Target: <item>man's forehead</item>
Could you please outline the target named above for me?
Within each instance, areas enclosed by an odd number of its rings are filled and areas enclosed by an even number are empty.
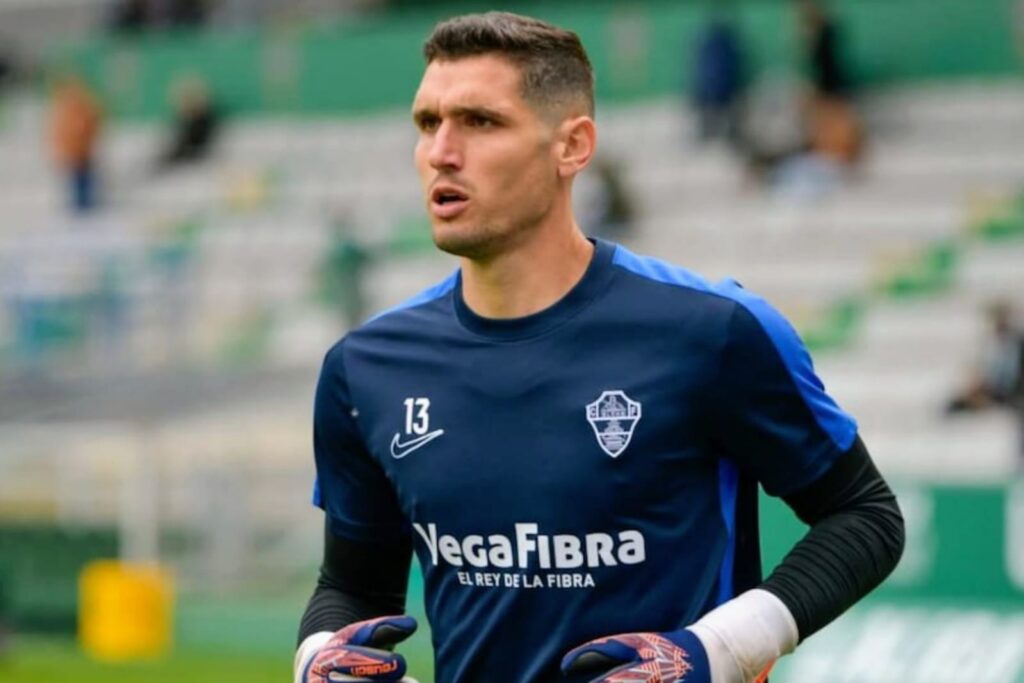
[[[471,108],[508,109],[524,104],[520,86],[520,75],[518,69],[507,60],[500,57],[486,55],[452,60],[436,60],[427,66],[414,100],[413,109]]]

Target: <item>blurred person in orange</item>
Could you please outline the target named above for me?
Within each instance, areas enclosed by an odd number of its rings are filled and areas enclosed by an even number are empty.
[[[411,109],[418,140],[413,154],[436,247],[459,259],[459,269],[441,283],[350,331],[326,354],[314,403],[315,503],[326,512],[321,574],[300,625],[294,671],[296,683],[362,679],[393,681],[405,675],[405,660],[389,648],[413,633],[417,622],[403,613],[413,552],[423,567],[426,609],[433,632],[436,683],[615,683],[747,683],[764,679],[772,664],[864,596],[894,568],[903,547],[903,522],[893,493],[872,463],[854,420],[827,395],[796,332],[771,305],[730,280],[715,284],[684,268],[582,234],[573,206],[574,183],[593,161],[597,145],[593,69],[578,34],[530,17],[494,11],[441,21],[423,46],[426,66]],[[756,509],[759,484],[784,500],[811,529],[770,576],[762,578]]]
[[[760,135],[758,125],[753,126],[747,138],[747,157],[750,176],[753,180],[766,182],[781,195],[800,200],[812,200],[826,195],[842,185],[856,168],[864,149],[864,135],[860,120],[851,104],[845,100],[835,97],[815,97],[792,110],[797,119],[793,124],[793,135],[789,147],[772,145],[770,138]]]
[[[842,53],[841,32],[836,19],[825,10],[819,0],[798,0],[798,13],[805,59],[811,75],[811,93],[807,105],[812,148],[825,158],[845,166],[851,166],[859,159],[864,140],[864,130],[857,112],[850,98],[851,81]]]
[[[863,154],[866,136],[862,121],[849,94],[850,80],[842,60],[837,24],[817,0],[796,0],[795,5],[803,55],[810,74],[810,84],[793,98],[793,105],[786,110],[794,134],[788,145],[766,144],[762,132],[766,128],[758,119],[763,115],[755,106],[752,112],[746,138],[749,167],[753,179],[768,181],[779,194],[798,200],[813,200],[832,192],[850,178]]]
[[[851,104],[845,100],[837,97],[820,97],[815,99],[811,113],[811,149],[825,159],[844,167],[853,167],[860,158],[864,142],[863,129],[860,120]]]
[[[54,158],[60,171],[66,178],[71,208],[77,212],[87,212],[97,205],[98,183],[96,164],[96,150],[102,129],[102,111],[96,99],[84,81],[78,75],[60,75],[55,84],[51,114],[50,134]]]

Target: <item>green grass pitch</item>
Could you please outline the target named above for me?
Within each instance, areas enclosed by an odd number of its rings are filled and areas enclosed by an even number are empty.
[[[167,657],[158,661],[117,664],[96,662],[83,654],[74,639],[17,638],[0,658],[0,680],[4,683],[38,683],[42,681],[85,683],[224,683],[228,681],[243,681],[247,683],[289,683],[292,676],[291,653],[263,654],[226,653],[200,649],[177,650]],[[410,671],[422,683],[431,683],[429,653],[415,647],[408,655]]]

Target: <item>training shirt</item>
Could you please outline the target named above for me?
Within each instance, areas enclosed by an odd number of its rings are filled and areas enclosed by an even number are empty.
[[[314,438],[318,479],[313,500],[326,511],[333,533],[358,541],[389,544],[410,536],[424,575],[426,611],[432,629],[437,683],[581,683],[589,677],[564,678],[557,667],[566,651],[592,638],[624,632],[677,630],[761,580],[757,516],[757,483],[774,496],[789,494],[813,482],[855,441],[856,423],[827,396],[800,339],[778,312],[731,280],[712,285],[693,273],[597,239],[593,258],[579,284],[547,310],[519,319],[488,319],[475,314],[462,299],[460,273],[349,333],[327,353],[316,396]]]

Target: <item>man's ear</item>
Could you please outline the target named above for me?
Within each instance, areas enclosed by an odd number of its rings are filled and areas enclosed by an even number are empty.
[[[560,124],[556,133],[558,141],[555,148],[558,173],[560,178],[572,178],[583,170],[589,163],[595,154],[597,141],[596,124],[590,116],[577,116],[566,119]]]

